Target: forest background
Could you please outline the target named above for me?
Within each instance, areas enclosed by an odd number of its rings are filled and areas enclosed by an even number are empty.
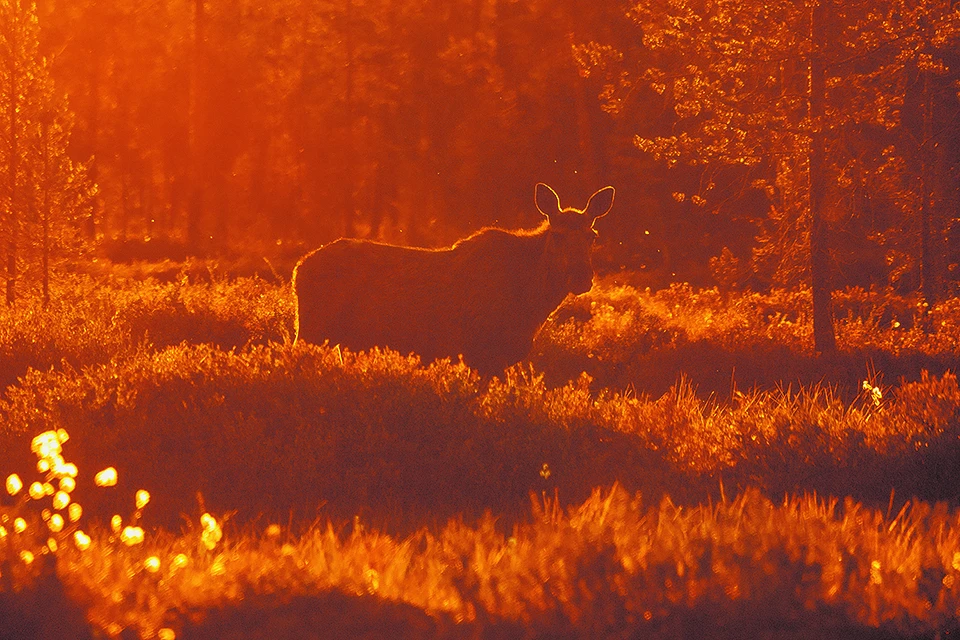
[[[630,283],[658,288],[672,281],[730,287],[804,284],[811,279],[811,255],[827,256],[823,282],[835,290],[851,285],[922,289],[929,303],[949,295],[957,270],[958,120],[957,11],[940,1],[875,0],[849,3],[752,2],[644,2],[563,0],[329,1],[47,0],[37,3],[37,53],[58,95],[69,95],[67,150],[97,189],[73,220],[81,238],[102,240],[115,260],[252,253],[287,266],[306,249],[346,234],[408,245],[442,246],[485,225],[529,228],[539,221],[532,203],[533,184],[544,180],[559,189],[565,206],[580,206],[599,185],[616,185],[616,212],[601,222],[596,266],[601,273],[630,272]],[[12,85],[6,81],[4,111],[10,113]]]

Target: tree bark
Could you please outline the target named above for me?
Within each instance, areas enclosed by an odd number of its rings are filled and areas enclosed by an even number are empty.
[[[921,114],[921,138],[919,150],[920,160],[920,174],[919,178],[921,238],[919,271],[921,294],[926,305],[923,313],[925,320],[931,306],[939,301],[941,293],[938,266],[939,257],[937,249],[942,243],[938,242],[940,231],[934,219],[934,209],[932,193],[935,180],[932,175],[934,163],[931,159],[933,142],[932,137],[933,98],[930,88],[930,71],[925,69],[922,73]],[[929,323],[924,322],[924,326],[929,329]]]
[[[9,85],[8,119],[9,155],[7,166],[9,183],[9,197],[7,253],[6,303],[12,306],[15,302],[16,292],[18,239],[20,223],[17,208],[17,174],[19,170],[19,150],[17,126],[18,99],[20,91],[17,80],[20,70],[16,58],[20,45],[16,37],[16,26],[10,28],[10,42],[8,43],[10,54],[8,61]]]
[[[809,107],[811,134],[809,157],[809,198],[811,271],[813,304],[814,348],[818,354],[830,354],[836,350],[831,294],[829,246],[829,231],[824,215],[824,205],[826,185],[825,168],[824,106],[826,89],[825,76],[825,64],[823,58],[824,0],[815,2],[812,12],[811,37],[813,49],[810,60]]]
[[[190,72],[188,127],[188,146],[189,160],[187,164],[189,173],[187,178],[186,229],[188,247],[196,249],[200,241],[200,220],[203,212],[204,200],[204,160],[201,142],[201,111],[200,88],[205,62],[205,19],[204,0],[194,0],[194,39]]]

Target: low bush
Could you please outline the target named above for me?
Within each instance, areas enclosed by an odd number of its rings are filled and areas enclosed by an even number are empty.
[[[197,491],[211,508],[241,511],[243,519],[293,510],[309,519],[322,504],[327,514],[348,518],[357,513],[403,525],[461,513],[478,515],[487,508],[509,516],[531,493],[558,491],[565,501],[583,500],[593,487],[619,482],[653,497],[668,494],[685,503],[715,494],[721,482],[730,487],[760,486],[772,493],[814,490],[882,503],[892,489],[933,499],[956,498],[960,477],[960,395],[955,376],[931,377],[883,391],[870,385],[850,404],[825,387],[738,393],[730,401],[702,400],[685,381],[659,398],[591,390],[588,376],[552,389],[540,374],[518,366],[485,383],[464,364],[442,361],[426,366],[393,352],[348,353],[326,347],[276,344],[226,352],[209,345],[182,345],[157,351],[147,350],[81,369],[28,373],[0,404],[1,443],[15,453],[38,431],[64,428],[81,442],[75,458],[86,468],[110,459],[127,478],[157,495],[155,512],[168,524],[194,511]]]

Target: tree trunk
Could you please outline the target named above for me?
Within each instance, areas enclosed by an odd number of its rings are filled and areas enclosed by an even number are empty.
[[[925,304],[923,312],[925,320],[931,306],[939,301],[941,293],[938,269],[939,256],[937,249],[943,243],[937,242],[941,232],[934,220],[934,208],[932,195],[934,180],[932,174],[934,162],[931,161],[933,143],[932,136],[933,99],[930,89],[930,71],[925,69],[922,73],[921,122],[921,138],[919,150],[920,160],[919,200],[920,208],[921,238],[919,271],[921,294]],[[929,322],[923,322],[924,326],[929,329]]]
[[[42,267],[42,303],[44,308],[49,307],[50,297],[49,291],[50,223],[50,178],[48,132],[48,124],[45,120],[41,125],[42,163],[43,167],[42,182],[41,222],[42,240],[42,253],[41,257]]]
[[[16,28],[12,28],[10,32],[11,40],[9,44],[10,57],[8,60],[9,86],[8,120],[9,152],[7,167],[9,183],[9,202],[8,221],[6,301],[8,305],[14,305],[16,294],[18,236],[20,223],[17,208],[17,174],[19,170],[19,152],[17,125],[18,100],[20,89],[17,82],[19,70],[16,58],[20,43],[16,41]]]
[[[187,182],[186,227],[187,242],[189,247],[195,249],[200,241],[200,219],[203,213],[204,199],[204,160],[200,141],[201,113],[200,87],[204,68],[205,44],[205,23],[204,0],[194,0],[194,39],[190,72],[188,127],[188,145],[189,153]]]
[[[814,347],[817,354],[830,354],[836,350],[831,294],[828,227],[824,215],[824,205],[826,185],[825,164],[824,104],[826,91],[825,76],[825,65],[823,57],[824,0],[820,0],[814,3],[812,16],[811,35],[813,50],[810,61],[809,100],[809,109],[811,132],[809,163],[810,248],[813,304]]]

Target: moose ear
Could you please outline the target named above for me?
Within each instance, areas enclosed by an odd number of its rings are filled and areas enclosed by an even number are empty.
[[[535,200],[536,206],[539,212],[548,218],[552,214],[560,211],[560,204],[559,197],[553,189],[544,183],[537,183],[535,191]]]
[[[590,215],[595,220],[606,215],[612,207],[614,198],[615,190],[612,186],[608,186],[599,190],[591,196],[584,210],[584,214]]]

